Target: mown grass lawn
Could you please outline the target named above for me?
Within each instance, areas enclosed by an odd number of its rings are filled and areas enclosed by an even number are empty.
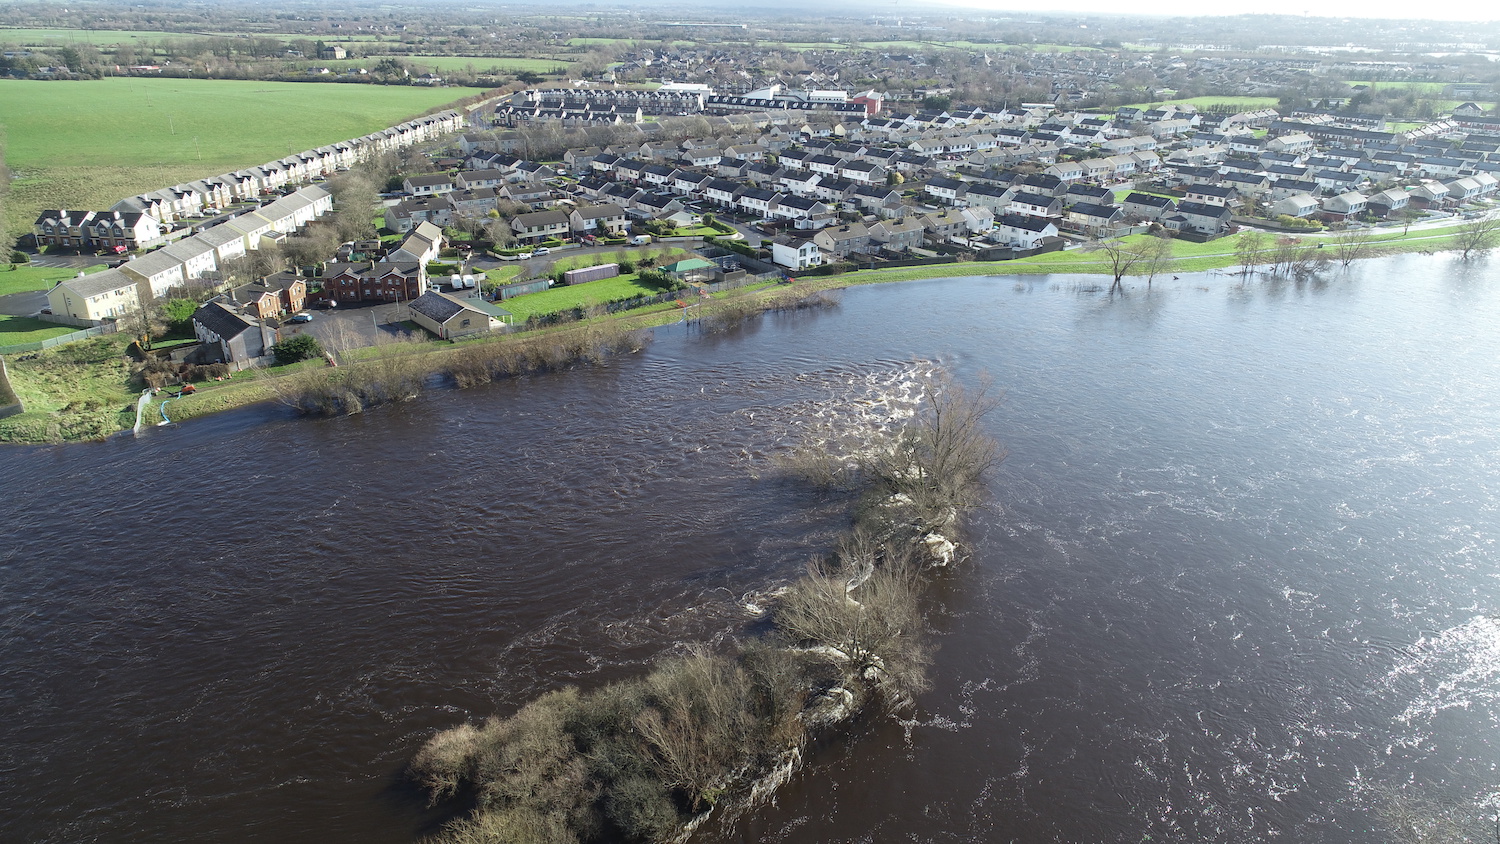
[[[77,331],[77,328],[25,317],[0,315],[0,347],[37,342]]]
[[[565,255],[552,263],[553,271],[566,271],[583,267],[587,267],[627,260],[638,262],[647,257],[657,257],[657,264],[668,263],[688,254],[685,249],[677,247],[622,248],[610,252],[602,252],[583,255]]]
[[[0,264],[0,296],[29,291],[49,290],[58,282],[75,276],[79,270],[67,268],[52,268],[18,265],[15,270],[10,270],[7,264]],[[103,270],[103,265],[85,270],[85,272],[95,272]]]
[[[534,315],[540,316],[576,307],[586,307],[605,303],[618,299],[660,293],[659,289],[639,282],[637,274],[627,274],[612,278],[575,285],[554,287],[548,290],[516,297],[497,303],[501,307],[515,314],[522,320]]]

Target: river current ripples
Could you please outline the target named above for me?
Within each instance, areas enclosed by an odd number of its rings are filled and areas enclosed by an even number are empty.
[[[941,365],[969,384],[986,375],[1005,399],[988,424],[1010,453],[966,532],[970,559],[937,581],[928,619],[940,651],[916,713],[865,720],[851,737],[824,742],[774,804],[699,839],[762,842],[1379,841],[1376,808],[1393,792],[1488,806],[1500,787],[1500,558],[1500,268],[1437,255],[1379,259],[1302,284],[1196,274],[1107,297],[1079,278],[969,278],[850,289],[835,310],[768,316],[716,337],[669,326],[646,351],[598,367],[450,392],[349,418],[305,421],[269,405],[102,444],[0,450],[0,841],[412,842],[436,820],[399,783],[402,762],[437,728],[515,708],[546,689],[630,677],[685,643],[746,635],[758,607],[843,528],[841,505],[776,475],[771,459],[802,440],[900,424],[924,374]]]

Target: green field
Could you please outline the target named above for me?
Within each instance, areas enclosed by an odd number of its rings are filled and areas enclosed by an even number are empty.
[[[76,275],[78,270],[65,268],[46,268],[21,265],[10,271],[8,264],[0,264],[0,296],[16,293],[51,289],[58,282]],[[101,266],[87,269],[86,272],[100,271],[105,268]]]
[[[306,149],[367,134],[457,99],[479,93],[479,89],[309,83],[145,78],[110,78],[69,82],[0,80],[0,128],[7,140],[6,162],[15,176],[4,222],[12,232],[27,231],[38,212],[46,208],[106,208],[128,195],[270,161]],[[58,108],[59,97],[65,99],[69,108]]]
[[[624,38],[594,37],[576,37],[568,39],[567,46],[583,46],[617,44],[622,43],[627,44],[636,43],[638,39]]]
[[[204,37],[200,34],[155,31],[36,29],[22,28],[0,28],[0,42],[29,46],[53,43],[87,43],[99,46],[107,46],[121,44],[136,44],[143,40],[157,41],[169,39]]]
[[[1154,102],[1131,104],[1127,107],[1146,109],[1167,105],[1191,105],[1201,110],[1217,106],[1226,106],[1242,110],[1248,110],[1264,108],[1275,108],[1278,102],[1276,97],[1222,96],[1203,96],[1199,97],[1167,100]]]
[[[25,317],[0,315],[0,347],[36,342],[71,333],[80,329]]]
[[[540,316],[580,306],[586,307],[624,298],[656,294],[662,291],[638,281],[636,274],[626,274],[614,278],[568,286],[560,286],[544,291],[511,298],[497,304],[523,320],[533,315]]]
[[[411,63],[436,68],[442,70],[461,70],[471,66],[480,71],[491,69],[510,72],[525,71],[548,73],[567,68],[573,61],[565,59],[496,57],[438,56],[413,55],[407,58]]]

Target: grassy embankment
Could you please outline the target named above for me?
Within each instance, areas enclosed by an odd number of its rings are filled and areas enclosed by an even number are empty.
[[[23,359],[11,358],[12,383],[29,412],[0,422],[0,442],[46,442],[103,437],[134,422],[119,413],[137,396],[123,355],[125,339],[110,337],[69,345]],[[431,342],[395,349],[375,347],[357,358],[400,354],[424,374],[445,373],[459,380],[459,369],[472,382],[594,358],[594,350],[585,347],[602,341],[576,338],[610,322],[616,334],[680,321],[683,312],[670,303],[610,316],[601,316],[521,335],[508,335],[459,343]],[[694,314],[702,324],[728,323],[768,309],[782,309],[818,292],[856,285],[948,277],[1107,273],[1105,257],[1071,250],[1021,261],[961,263],[909,268],[862,270],[835,276],[806,276],[791,285],[773,285],[723,293],[706,302],[696,301]],[[227,382],[203,384],[197,395],[172,401],[169,416],[176,422],[279,397],[271,385],[279,370],[239,373]],[[1174,259],[1162,274],[1206,271],[1235,266],[1234,248],[1237,235],[1206,243],[1174,242]],[[1398,230],[1374,235],[1374,254],[1451,249],[1454,227],[1403,233]],[[591,284],[560,289],[570,296],[561,307],[572,308]],[[470,351],[476,347],[521,347],[526,354]],[[524,316],[528,311],[511,305],[529,297],[518,297],[501,305]],[[558,348],[573,350],[574,358],[565,360]],[[333,370],[317,370],[324,377],[338,377]],[[489,367],[487,376],[474,375],[476,368]]]
[[[111,78],[68,82],[0,80],[0,126],[7,138],[6,163],[15,175],[2,224],[16,234],[27,232],[38,213],[48,208],[106,209],[123,197],[258,164],[318,146],[367,134],[457,99],[479,93],[479,89],[189,79]],[[66,100],[68,108],[58,108],[59,97]]]

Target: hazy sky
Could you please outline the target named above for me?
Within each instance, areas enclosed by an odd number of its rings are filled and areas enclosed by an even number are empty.
[[[1343,17],[1464,20],[1489,21],[1500,17],[1500,11],[1494,3],[1469,0],[1415,4],[1406,0],[1364,0],[1334,3],[1299,0],[1251,0],[1247,2],[1206,2],[1202,0],[1149,0],[1143,3],[1123,3],[1118,0],[1049,0],[1041,4],[1028,3],[1023,0],[932,0],[943,4],[973,8],[1012,11],[1034,10],[1173,15],[1233,15],[1249,13],[1262,13]],[[873,0],[869,6],[873,10],[902,6],[899,0]]]

